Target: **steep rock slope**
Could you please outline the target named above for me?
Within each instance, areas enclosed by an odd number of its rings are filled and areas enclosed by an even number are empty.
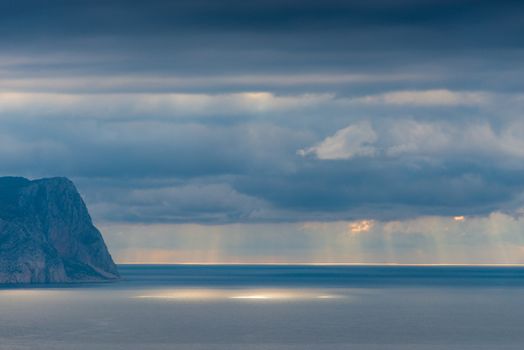
[[[100,233],[93,224],[87,209],[80,195],[71,181],[66,178],[50,178],[31,181],[20,177],[0,177],[0,283],[63,283],[81,281],[93,281],[110,280],[119,278],[118,272]]]

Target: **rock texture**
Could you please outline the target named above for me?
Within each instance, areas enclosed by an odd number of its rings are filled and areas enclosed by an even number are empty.
[[[110,280],[119,278],[118,272],[100,233],[93,224],[84,202],[72,182],[66,178],[50,178],[31,181],[20,177],[0,177],[0,283],[63,283],[83,281],[95,281]]]

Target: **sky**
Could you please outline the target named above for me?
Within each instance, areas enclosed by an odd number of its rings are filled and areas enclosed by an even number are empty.
[[[0,2],[0,174],[33,177],[67,176],[77,184],[117,263],[398,263],[429,264],[524,263],[524,9],[521,1],[413,0],[325,1],[212,1],[121,1],[9,0]]]

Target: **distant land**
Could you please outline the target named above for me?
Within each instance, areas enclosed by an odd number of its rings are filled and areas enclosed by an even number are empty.
[[[37,283],[61,283],[114,280],[120,278],[117,268],[105,244],[101,234],[93,224],[85,204],[73,183],[69,179],[62,177],[40,179],[32,181],[22,177],[0,177],[0,284]]]

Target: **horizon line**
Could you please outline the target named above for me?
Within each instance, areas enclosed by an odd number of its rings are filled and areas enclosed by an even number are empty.
[[[475,264],[459,263],[214,263],[192,262],[187,263],[115,263],[118,265],[142,265],[185,266],[397,266],[402,267],[402,266],[425,267],[437,266],[478,267],[524,267],[524,263],[479,263]]]

